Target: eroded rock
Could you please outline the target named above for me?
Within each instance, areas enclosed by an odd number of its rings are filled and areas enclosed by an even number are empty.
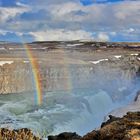
[[[21,129],[17,130],[10,130],[5,128],[1,128],[0,131],[0,140],[42,140],[40,138],[35,136],[31,131],[32,130],[30,130],[26,128]]]

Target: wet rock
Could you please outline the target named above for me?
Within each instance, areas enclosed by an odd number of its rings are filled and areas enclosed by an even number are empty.
[[[136,73],[137,76],[140,77],[140,66]]]
[[[119,117],[114,117],[116,116],[109,115],[109,120],[107,120],[107,121],[102,123],[101,126],[101,128],[110,123],[119,119]]]
[[[134,100],[135,102],[140,101],[140,90],[139,90],[136,95],[136,96]]]
[[[78,140],[82,137],[78,135],[75,133],[65,132],[58,135],[54,136],[48,136],[48,140]]]

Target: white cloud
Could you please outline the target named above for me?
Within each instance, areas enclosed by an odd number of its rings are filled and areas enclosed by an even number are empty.
[[[0,35],[6,35],[7,33],[8,32],[0,29]]]
[[[22,7],[27,7],[25,8],[29,7],[29,6],[20,2],[16,2],[16,5]]]
[[[29,8],[25,7],[13,7],[15,8],[7,7],[9,8],[5,7],[7,8],[1,7],[0,8],[0,23],[3,23],[9,20],[10,19],[14,18],[18,15],[23,13],[29,11]]]
[[[3,35],[4,36],[8,33],[12,33],[18,36],[19,37],[23,37],[21,36],[26,35],[26,33],[20,32],[16,32],[5,30],[1,30],[0,28],[0,35]],[[28,35],[28,34],[27,33],[27,35]]]
[[[54,4],[49,6],[49,8],[52,10],[50,11],[55,17],[55,15],[59,16],[63,16],[73,11],[76,11],[81,9],[81,6],[79,4],[72,2],[66,2],[68,3],[64,3],[60,5],[61,4],[58,4],[54,5]]]
[[[108,35],[106,33],[100,32],[97,37],[97,40],[102,41],[109,41],[110,40]]]
[[[75,31],[60,29],[54,29],[56,30],[49,29],[51,30],[42,31],[34,32],[30,32],[30,36],[31,35],[35,37],[35,40],[40,41],[55,41],[53,40],[60,41],[75,40],[89,39],[93,39],[92,33],[84,31],[85,30],[75,30]]]
[[[115,17],[119,19],[120,20],[126,20],[124,19],[128,20],[130,19],[132,20],[134,19],[140,22],[140,18],[137,17],[140,16],[140,12],[139,14],[140,10],[140,1],[127,1],[125,2],[117,4],[119,5],[114,6]]]
[[[54,4],[47,7],[52,15],[52,20],[55,20],[55,22],[59,21],[64,22],[72,22],[73,25],[74,23],[75,22],[80,22],[80,24],[84,26],[88,25],[89,28],[94,29],[98,29],[95,27],[102,27],[102,26],[116,29],[117,28],[119,27],[121,29],[122,27],[129,26],[133,24],[135,25],[139,25],[140,23],[140,1],[123,1],[125,2],[121,2],[113,4],[95,4],[88,6],[84,6],[77,2],[66,2],[62,4]],[[78,14],[77,16],[76,12],[77,12],[80,11],[86,14],[87,15]]]
[[[115,32],[110,32],[111,37],[112,36],[116,36],[118,34]]]
[[[97,34],[96,39],[100,40],[104,40],[106,41],[110,39],[109,37],[117,38],[119,34],[127,37],[131,35],[131,39],[134,35],[134,38],[139,38],[140,28],[140,1],[124,1],[115,3],[101,4],[94,3],[94,5],[84,6],[77,0],[45,0],[40,0],[39,2],[34,0],[30,0],[29,3],[30,7],[22,3],[17,2],[17,7],[10,7],[4,8],[0,7],[0,28],[8,31],[19,32],[28,34],[28,32],[34,36],[36,40],[61,40],[80,39],[93,38],[91,33]],[[49,16],[44,18],[32,17],[37,20],[31,20],[28,14],[35,13],[40,13],[37,11],[41,11]],[[28,18],[19,17],[21,16],[19,15],[25,12],[27,13],[24,16],[27,16]],[[9,22],[9,19],[12,19],[12,21]],[[91,32],[87,32],[87,30],[90,31]]]
[[[129,33],[131,33],[135,31],[135,29],[134,28],[130,28],[126,31]]]
[[[66,22],[64,21],[69,22],[74,22],[79,21],[77,22],[83,21],[85,17],[81,15],[76,15],[75,13],[79,11],[83,11],[84,7],[85,6],[80,5],[79,3],[73,2],[64,2],[66,3],[58,4],[52,4],[49,6],[48,7],[48,8],[53,20],[57,21]]]

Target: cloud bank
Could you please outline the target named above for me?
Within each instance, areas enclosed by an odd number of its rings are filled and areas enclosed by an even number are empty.
[[[27,38],[27,41],[63,40],[94,39],[92,40],[111,41],[140,41],[140,1],[131,0],[127,0],[123,1],[119,0],[112,3],[111,1],[107,0],[97,0],[96,2],[92,1],[70,0],[43,0],[37,1],[33,0],[27,1],[29,0],[16,0],[11,3],[7,3],[1,0],[0,7],[0,41],[4,36],[8,36],[8,32],[16,35],[20,34],[21,35],[27,35],[31,37]]]

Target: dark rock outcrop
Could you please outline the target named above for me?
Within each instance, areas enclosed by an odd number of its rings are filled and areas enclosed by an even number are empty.
[[[139,77],[140,77],[140,66],[136,73],[136,76]],[[140,58],[140,57],[139,56],[139,58]]]
[[[80,136],[75,133],[63,132],[65,133],[58,134],[60,135],[52,136],[48,136],[48,140],[78,140],[82,137]]]
[[[135,99],[134,100],[136,103],[139,99],[140,101],[139,97],[140,99],[140,90],[139,90],[136,95]]]

